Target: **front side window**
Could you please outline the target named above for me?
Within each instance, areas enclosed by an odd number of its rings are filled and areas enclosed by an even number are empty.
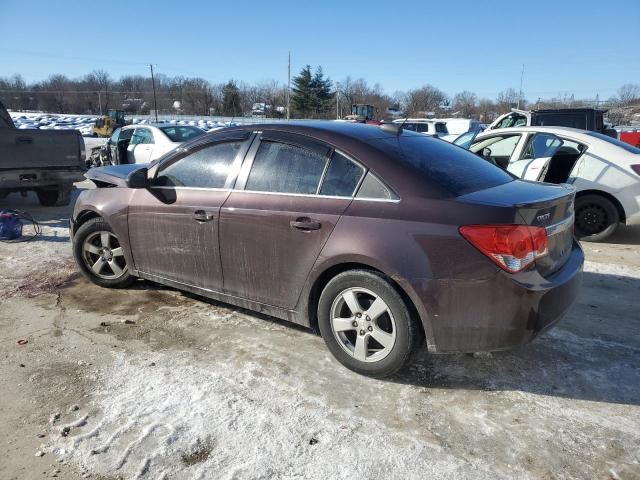
[[[325,156],[299,146],[266,140],[262,140],[254,159],[245,188],[250,191],[304,194],[316,194],[327,160]]]
[[[235,141],[215,144],[207,146],[188,155],[169,165],[165,168],[160,167],[155,183],[159,186],[203,188],[223,188],[232,168],[235,159],[244,141]]]
[[[524,151],[522,158],[526,159],[551,158],[562,144],[562,142],[558,137],[549,134],[539,133],[532,137]]]
[[[348,197],[353,196],[354,192],[364,173],[364,169],[344,156],[336,152],[330,161],[329,165],[325,174],[322,186],[320,190],[320,195]]]
[[[436,123],[435,125],[435,129],[437,133],[444,134],[449,134],[446,124],[442,123]]]

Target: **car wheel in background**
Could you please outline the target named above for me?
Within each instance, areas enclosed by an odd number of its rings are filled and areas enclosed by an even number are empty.
[[[580,240],[596,242],[601,241],[610,236],[616,229],[620,220],[619,212],[613,202],[601,195],[593,194],[586,194],[575,199],[575,231],[577,236]]]
[[[318,322],[320,331],[327,346],[336,359],[348,368],[358,373],[376,377],[384,377],[393,374],[407,364],[422,341],[422,330],[418,322],[414,319],[401,296],[383,275],[365,270],[353,270],[339,274],[328,283],[321,294],[318,307]]]
[[[122,288],[131,284],[136,279],[129,272],[122,246],[112,229],[102,218],[94,218],[81,225],[74,236],[73,243],[73,253],[76,261],[82,273],[91,281],[99,286],[113,288]]]
[[[58,187],[57,189],[39,189],[35,191],[38,197],[40,204],[44,206],[66,206],[70,204],[71,194],[71,188],[66,186],[62,187]]]

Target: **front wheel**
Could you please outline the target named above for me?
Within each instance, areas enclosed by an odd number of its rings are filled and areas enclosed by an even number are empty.
[[[94,218],[79,227],[74,237],[73,244],[73,251],[74,257],[82,273],[91,281],[99,286],[113,288],[122,288],[131,284],[136,279],[129,272],[128,267],[121,244],[110,225],[101,218]]]
[[[336,359],[349,369],[361,374],[377,377],[383,377],[391,375],[406,365],[422,341],[422,331],[418,322],[414,319],[401,296],[383,275],[363,270],[354,270],[339,274],[328,283],[321,294],[318,307],[318,323],[321,334],[327,346]]]
[[[575,202],[575,228],[576,234],[580,240],[595,242],[602,241],[611,235],[617,228],[620,220],[620,216],[617,208],[611,201],[602,195],[592,194],[587,194],[577,198]]]

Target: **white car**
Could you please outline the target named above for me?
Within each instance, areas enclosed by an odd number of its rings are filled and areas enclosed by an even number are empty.
[[[438,137],[444,137],[449,135],[446,124],[442,121],[423,118],[408,118],[404,119],[400,118],[392,121],[393,125],[402,125],[403,129],[425,134],[426,135]]]
[[[449,142],[452,142],[462,134],[470,131],[479,132],[483,130],[481,123],[477,120],[461,118],[445,118],[437,120],[445,123],[449,134],[440,138]]]
[[[600,241],[612,234],[619,224],[640,225],[640,149],[600,133],[564,127],[519,127],[487,131],[480,133],[469,132],[460,136],[453,143],[467,149],[519,177],[526,180],[573,184],[577,191],[575,205],[575,233],[584,240]]]
[[[108,147],[111,164],[132,163],[147,163],[160,157],[182,143],[205,133],[202,129],[193,126],[168,124],[146,125],[138,124],[125,126],[116,130],[108,142]]]

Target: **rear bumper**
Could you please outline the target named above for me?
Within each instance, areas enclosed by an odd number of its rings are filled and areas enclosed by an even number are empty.
[[[514,275],[507,274],[501,271],[489,279],[475,280],[434,280],[428,290],[422,293],[429,316],[433,338],[431,350],[440,353],[492,351],[509,349],[526,343],[541,333],[553,327],[566,313],[575,301],[581,285],[584,253],[575,239],[570,257],[562,268],[549,277],[543,277],[535,270]]]
[[[50,187],[65,184],[70,184],[83,180],[85,171],[83,168],[57,168],[53,169],[39,168],[34,169],[19,169],[0,170],[0,189],[11,190],[30,190],[42,187]]]

